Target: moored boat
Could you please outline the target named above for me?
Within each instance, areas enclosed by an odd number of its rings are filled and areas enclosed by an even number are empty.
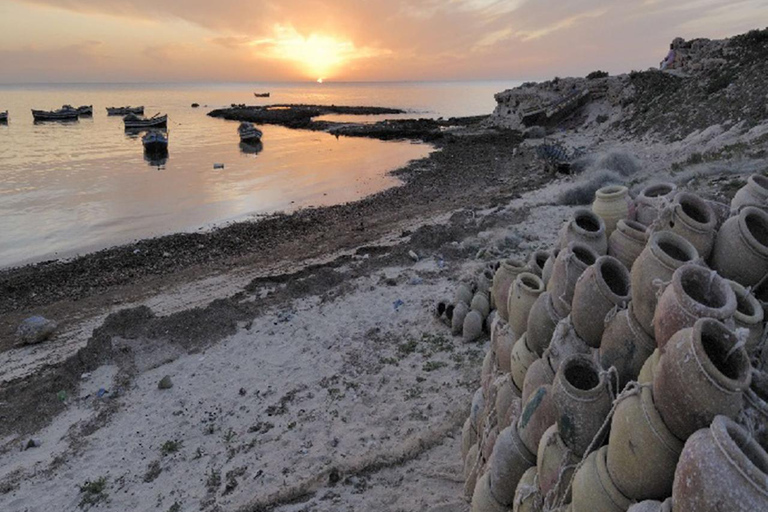
[[[151,130],[142,137],[142,143],[146,152],[159,153],[167,152],[168,147],[168,137],[160,131],[156,130]]]
[[[7,110],[3,112],[0,112],[0,123],[7,123],[8,121],[8,112]]]
[[[93,114],[93,108],[92,104],[87,106],[81,106],[76,109],[78,112],[79,116],[84,117],[91,117]]]
[[[35,121],[76,121],[79,117],[78,110],[71,108],[64,108],[53,111],[45,111],[32,109],[33,117]]]
[[[238,132],[240,137],[241,142],[248,143],[253,143],[260,142],[263,134],[263,132],[255,127],[252,123],[246,122],[241,122],[238,128]]]
[[[144,106],[133,107],[129,106],[124,107],[106,107],[108,117],[109,116],[125,116],[130,114],[139,115],[144,115]]]
[[[270,97],[270,92],[267,92],[263,93],[254,93],[254,96],[257,97]]]
[[[129,114],[123,118],[125,126],[125,129],[130,130],[153,128],[167,127],[167,115],[163,115],[161,116],[157,114],[150,118],[143,118],[133,114]]]

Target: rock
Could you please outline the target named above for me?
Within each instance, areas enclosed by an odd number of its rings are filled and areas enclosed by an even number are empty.
[[[159,381],[158,385],[158,389],[169,389],[173,387],[173,384],[170,375],[166,375]]]
[[[48,339],[57,327],[57,323],[40,316],[32,316],[23,321],[17,330],[16,334],[22,344],[36,344],[44,341]]]
[[[419,257],[419,256],[415,251],[411,250],[408,253],[411,258],[412,259],[416,262],[418,262],[420,258]]]
[[[43,442],[39,439],[29,439],[27,443],[25,445],[25,450],[32,448],[36,448],[41,446]]]

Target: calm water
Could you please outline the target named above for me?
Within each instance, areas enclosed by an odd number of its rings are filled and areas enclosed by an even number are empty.
[[[256,152],[240,147],[235,123],[206,116],[211,109],[232,104],[305,103],[402,107],[412,112],[406,116],[324,116],[327,120],[373,122],[382,118],[460,116],[490,113],[495,105],[492,94],[518,84],[509,82],[477,82],[469,83],[309,84],[81,85],[0,86],[0,110],[10,110],[10,123],[0,127],[0,267],[83,253],[139,239],[181,231],[190,231],[256,215],[351,201],[397,184],[387,172],[428,154],[431,147],[407,142],[386,142],[357,138],[336,138],[325,133],[264,126],[263,146]],[[145,161],[140,137],[125,135],[120,117],[106,117],[105,106],[144,105],[147,116],[159,112],[169,114],[170,157],[162,163]],[[66,103],[74,105],[94,104],[94,118],[66,124],[33,124],[30,108],[55,109]],[[253,98],[253,91],[271,91],[271,98]],[[197,110],[189,106],[195,101],[202,106]],[[213,169],[215,163],[224,164],[224,169]]]

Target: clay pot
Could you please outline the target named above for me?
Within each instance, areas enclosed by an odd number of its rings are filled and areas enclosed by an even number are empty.
[[[672,335],[684,328],[691,327],[699,318],[710,317],[724,322],[733,316],[737,305],[736,296],[726,280],[720,277],[716,272],[703,267],[689,263],[678,268],[673,274],[671,283],[666,287],[657,305],[654,318],[655,341],[663,354],[666,343]]]
[[[451,321],[451,330],[454,335],[458,335],[462,333],[463,329],[464,321],[469,310],[469,306],[463,302],[458,302],[453,308],[452,312]]]
[[[606,236],[610,237],[613,232],[616,228],[618,221],[628,218],[630,201],[627,187],[618,185],[611,185],[596,190],[595,199],[592,205],[592,211],[600,217],[603,221],[605,226]]]
[[[495,367],[494,366],[494,354],[492,349],[486,353],[484,357],[483,362],[481,369],[481,387],[484,394],[488,392],[492,380]]]
[[[468,306],[472,300],[474,294],[473,293],[470,288],[467,284],[462,283],[457,287],[454,302],[457,304],[461,302]]]
[[[737,192],[731,202],[731,210],[736,211],[740,210],[743,206],[754,206],[765,209],[768,204],[768,178],[759,174],[754,174],[748,178],[746,185]]]
[[[537,478],[537,467],[533,466],[524,473],[517,487],[513,504],[513,512],[540,512],[543,507],[543,498],[536,482]]]
[[[672,497],[674,512],[713,512],[726,510],[730,512],[751,512],[768,510],[768,454],[738,425],[726,417],[717,416],[708,428],[702,429],[692,435],[686,442],[675,474]]]
[[[599,255],[605,255],[607,252],[607,237],[603,220],[597,215],[591,211],[585,208],[577,208],[573,213],[571,219],[566,222],[560,230],[558,242],[558,248],[562,250],[571,243],[575,242],[590,247],[593,251]]]
[[[647,359],[643,365],[637,378],[637,382],[640,384],[648,385],[653,383],[657,366],[661,355],[660,351],[657,347]]]
[[[536,464],[536,456],[525,447],[520,437],[516,425],[511,425],[500,432],[489,466],[490,484],[491,493],[497,502],[508,506],[513,503],[516,489],[520,480],[525,472]]]
[[[485,318],[484,325],[484,330],[489,333],[491,332],[492,326],[497,317],[497,311],[496,309],[492,309],[488,316]]]
[[[503,323],[494,331],[496,335],[493,346],[496,359],[497,369],[503,373],[509,373],[511,369],[510,364],[511,351],[516,340],[515,334],[509,324]]]
[[[606,463],[607,447],[604,446],[590,454],[574,476],[572,491],[572,500],[571,504],[572,512],[625,512],[632,502],[618,490],[608,474]]]
[[[470,309],[478,312],[481,316],[481,320],[485,319],[489,315],[490,311],[490,305],[487,294],[483,292],[478,291],[474,296],[470,304]]]
[[[506,415],[498,422],[501,427],[503,425],[502,429],[512,425],[516,424],[521,412],[522,406],[521,400],[518,395],[518,397],[514,398],[512,402],[508,408]]]
[[[711,260],[711,266],[722,276],[746,286],[754,286],[768,274],[768,213],[755,207],[746,207],[736,216],[732,217],[724,223],[717,236]]]
[[[554,265],[552,276],[548,285],[548,290],[551,294],[553,305],[559,316],[564,317],[570,313],[573,298],[573,294],[577,280],[584,271],[598,259],[599,255],[588,246],[577,242],[572,242],[560,251]]]
[[[599,359],[601,367],[606,370],[612,367],[616,369],[619,381],[619,389],[623,389],[626,384],[630,381],[636,380],[645,362],[656,348],[655,340],[644,331],[635,316],[632,301],[627,309],[619,312],[607,323],[601,342],[599,352]]]
[[[548,259],[549,259],[550,254],[548,251],[540,250],[532,252],[529,258],[527,264],[527,271],[532,273],[538,276],[538,277],[542,277],[544,268]]]
[[[761,445],[764,449],[768,449],[768,374],[753,369],[750,387],[744,393],[744,409],[740,415],[740,421],[750,433]]]
[[[558,411],[557,422],[559,433],[565,443],[576,455],[581,456],[587,451],[604,422],[612,406],[613,397],[607,377],[589,357],[582,355],[574,355],[564,361],[558,370],[552,388],[553,398]],[[597,440],[596,446],[600,446],[603,440]]]
[[[564,317],[556,311],[549,292],[544,292],[538,298],[531,308],[529,313],[526,333],[528,345],[533,352],[539,356],[541,356],[550,344],[554,332],[557,325]]]
[[[648,186],[641,190],[635,200],[635,220],[644,225],[649,226],[656,220],[660,213],[667,205],[671,203],[677,191],[677,187],[672,183],[659,183]]]
[[[568,486],[577,465],[581,459],[567,447],[559,433],[557,423],[546,430],[540,441],[536,459],[539,488],[543,496],[547,497],[547,503],[557,503],[565,496],[565,503],[570,501],[570,490]]]
[[[608,255],[613,256],[623,263],[627,269],[631,269],[634,262],[639,256],[647,244],[648,236],[646,230],[646,226],[636,221],[626,219],[622,219],[617,224],[616,230],[612,233],[609,239],[608,250]]]
[[[742,396],[750,381],[750,363],[744,347],[738,347],[735,334],[718,321],[710,318],[701,318],[692,327],[681,330],[669,340],[655,370],[653,385],[653,394],[659,413],[673,434],[680,439],[686,439],[697,430],[705,427],[719,414],[734,418],[742,408]]]
[[[507,305],[509,319],[509,323],[516,337],[521,336],[527,329],[528,317],[533,304],[536,300],[544,291],[544,285],[542,280],[534,274],[527,272],[523,272],[519,274],[510,288]]]
[[[515,343],[512,349],[510,357],[510,371],[512,379],[517,388],[522,391],[526,374],[529,368],[538,357],[528,346],[527,341],[527,334],[523,334]]]
[[[474,467],[477,462],[479,451],[478,444],[474,443],[468,450],[464,460],[463,473],[465,481],[468,479]],[[474,484],[471,489],[474,490]],[[468,493],[470,497],[472,493]]]
[[[517,389],[514,385],[509,374],[502,375],[502,382],[499,382],[495,403],[499,429],[503,429],[510,425],[506,422],[508,418],[508,411],[515,399],[519,397]]]
[[[736,329],[746,329],[748,333],[745,348],[750,356],[754,356],[759,348],[763,335],[764,312],[762,306],[752,293],[743,286],[733,281],[728,281],[729,285],[734,292],[737,303],[737,307],[733,317]]]
[[[717,220],[710,206],[701,198],[693,194],[685,192],[680,192],[675,197],[673,205],[665,218],[659,218],[652,228],[659,231],[664,230],[672,231],[686,239],[695,247],[699,255],[704,259],[708,258],[712,250],[716,234],[716,228]]]
[[[547,288],[551,277],[554,265],[556,259],[559,254],[560,250],[556,248],[552,251],[550,253],[546,261],[542,270],[542,280]]]
[[[462,447],[461,451],[462,455],[462,461],[466,461],[467,456],[470,449],[472,445],[476,444],[477,440],[477,434],[474,428],[471,423],[471,420],[468,416],[463,425],[462,432]]]
[[[731,208],[729,204],[722,203],[714,200],[704,200],[710,207],[714,213],[716,222],[715,229],[717,231],[721,228],[724,223],[731,215]]]
[[[672,502],[671,498],[669,498],[663,502],[652,500],[645,500],[635,504],[630,507],[627,512],[672,512]]]
[[[471,403],[469,419],[470,419],[470,423],[475,432],[480,432],[481,424],[481,417],[485,408],[485,400],[483,391],[483,387],[477,389],[473,395],[473,398]]]
[[[543,385],[550,385],[554,382],[555,373],[551,367],[548,358],[548,354],[543,357],[536,359],[530,366],[525,375],[524,382],[522,389],[522,401],[524,405],[527,402],[533,392],[539,387]]]
[[[540,440],[547,428],[556,422],[557,416],[557,410],[553,400],[552,387],[549,385],[542,385],[535,390],[524,404],[517,426],[520,438],[527,449],[532,453],[536,453]]]
[[[527,269],[527,265],[522,261],[515,259],[508,259],[502,261],[493,278],[493,283],[491,293],[499,315],[503,320],[508,321],[507,299],[511,285],[519,274]]]
[[[660,291],[666,283],[670,281],[675,270],[684,264],[698,260],[698,254],[696,250],[687,240],[671,232],[655,232],[650,237],[648,244],[636,261],[630,274],[632,300],[636,317],[645,332],[650,335],[654,336],[653,319]]]
[[[612,480],[620,491],[626,496],[637,501],[649,499],[663,499],[671,495],[676,465],[683,447],[683,442],[676,438],[669,430],[656,409],[651,388],[645,387],[638,392],[625,397],[618,403],[612,420],[607,453],[607,468]]]
[[[467,314],[464,320],[462,332],[462,337],[464,342],[470,342],[476,340],[482,335],[483,329],[483,319],[481,315],[478,311],[473,309]]]
[[[573,355],[580,354],[594,356],[594,351],[584,340],[579,337],[574,328],[570,316],[559,322],[552,337],[551,343],[546,352],[549,363],[553,371],[557,372],[563,361]]]
[[[492,285],[495,269],[491,267],[487,267],[478,274],[476,281],[476,292],[484,295],[488,298]],[[490,299],[489,300],[490,305]]]
[[[571,312],[572,323],[577,334],[590,346],[594,348],[599,348],[604,330],[606,317],[611,310],[624,309],[630,300],[630,275],[624,265],[618,260],[610,256],[602,256],[580,276],[575,286]]]
[[[470,512],[508,512],[508,507],[498,502],[493,496],[491,492],[489,474],[487,473],[478,479],[472,498]]]

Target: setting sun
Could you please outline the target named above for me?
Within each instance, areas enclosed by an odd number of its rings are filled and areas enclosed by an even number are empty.
[[[318,78],[317,81],[317,83],[322,84],[323,82],[323,78]]]

